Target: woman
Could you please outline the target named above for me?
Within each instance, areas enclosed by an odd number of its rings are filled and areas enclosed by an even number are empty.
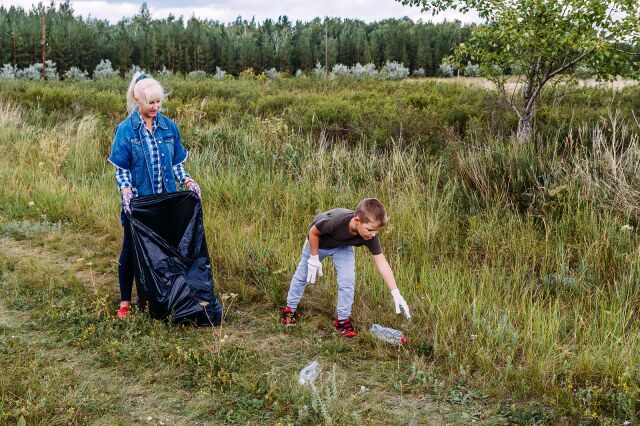
[[[186,173],[183,164],[188,155],[182,144],[180,133],[176,124],[160,112],[165,93],[159,82],[147,74],[136,72],[131,80],[126,97],[129,116],[117,126],[109,160],[116,168],[116,182],[122,197],[121,221],[124,228],[124,237],[118,270],[121,301],[116,317],[120,319],[126,318],[129,312],[134,275],[134,268],[131,233],[129,224],[130,206],[132,197],[177,191],[176,182],[201,197],[199,185]]]

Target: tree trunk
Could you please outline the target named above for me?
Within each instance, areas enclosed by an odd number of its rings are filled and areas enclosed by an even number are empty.
[[[43,10],[41,17],[41,28],[42,36],[41,40],[42,70],[42,80],[46,80],[46,14]]]
[[[530,140],[532,133],[532,123],[539,90],[535,89],[531,81],[528,81],[525,85],[523,92],[524,104],[523,111],[519,118],[517,133],[517,139],[519,143],[525,143]]]
[[[531,109],[526,111],[520,116],[518,124],[517,135],[517,139],[519,143],[524,143],[528,142],[531,136],[532,130],[532,124],[533,112]]]
[[[16,38],[16,32],[14,29],[12,34],[13,38],[13,62],[14,68],[17,64],[17,57]]]

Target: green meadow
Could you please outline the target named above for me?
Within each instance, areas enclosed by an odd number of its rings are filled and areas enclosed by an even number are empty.
[[[513,136],[518,120],[496,94],[483,88],[430,79],[400,82],[349,79],[193,80],[174,77],[161,80],[169,96],[162,107],[178,124],[190,155],[185,167],[202,187],[206,234],[218,291],[228,317],[222,328],[198,329],[161,323],[137,312],[125,322],[114,319],[118,303],[117,264],[122,235],[113,167],[107,160],[116,124],[126,117],[124,93],[128,82],[119,79],[94,82],[0,82],[0,408],[0,423],[55,424],[412,424],[616,424],[638,422],[640,390],[640,262],[638,254],[640,207],[640,88],[581,88],[561,99],[548,92],[536,116],[534,140],[520,145]],[[364,197],[378,197],[386,207],[391,221],[381,234],[384,250],[412,312],[411,322],[395,315],[391,297],[365,248],[357,250],[357,280],[353,319],[361,333],[350,341],[335,334],[332,325],[337,289],[334,270],[326,263],[325,276],[308,289],[301,305],[301,325],[293,330],[280,327],[279,316],[312,216],[333,207],[353,207]],[[409,341],[400,351],[375,340],[367,330],[375,322],[404,330]],[[297,372],[314,358],[324,366],[320,381],[312,388],[298,385]]]

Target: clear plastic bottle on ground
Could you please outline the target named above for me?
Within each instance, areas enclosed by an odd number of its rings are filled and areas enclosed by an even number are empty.
[[[371,334],[375,337],[381,340],[394,345],[399,346],[407,342],[403,332],[392,328],[384,327],[378,324],[373,324],[371,328]]]
[[[310,363],[300,371],[299,378],[299,382],[303,385],[308,384],[314,382],[321,372],[321,366],[317,361],[313,361]]]

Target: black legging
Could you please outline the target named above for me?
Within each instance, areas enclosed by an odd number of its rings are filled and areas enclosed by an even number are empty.
[[[131,296],[134,277],[134,269],[133,254],[132,239],[129,220],[127,216],[123,214],[124,219],[123,221],[124,235],[122,249],[119,260],[118,272],[120,292],[120,301],[131,301]]]

